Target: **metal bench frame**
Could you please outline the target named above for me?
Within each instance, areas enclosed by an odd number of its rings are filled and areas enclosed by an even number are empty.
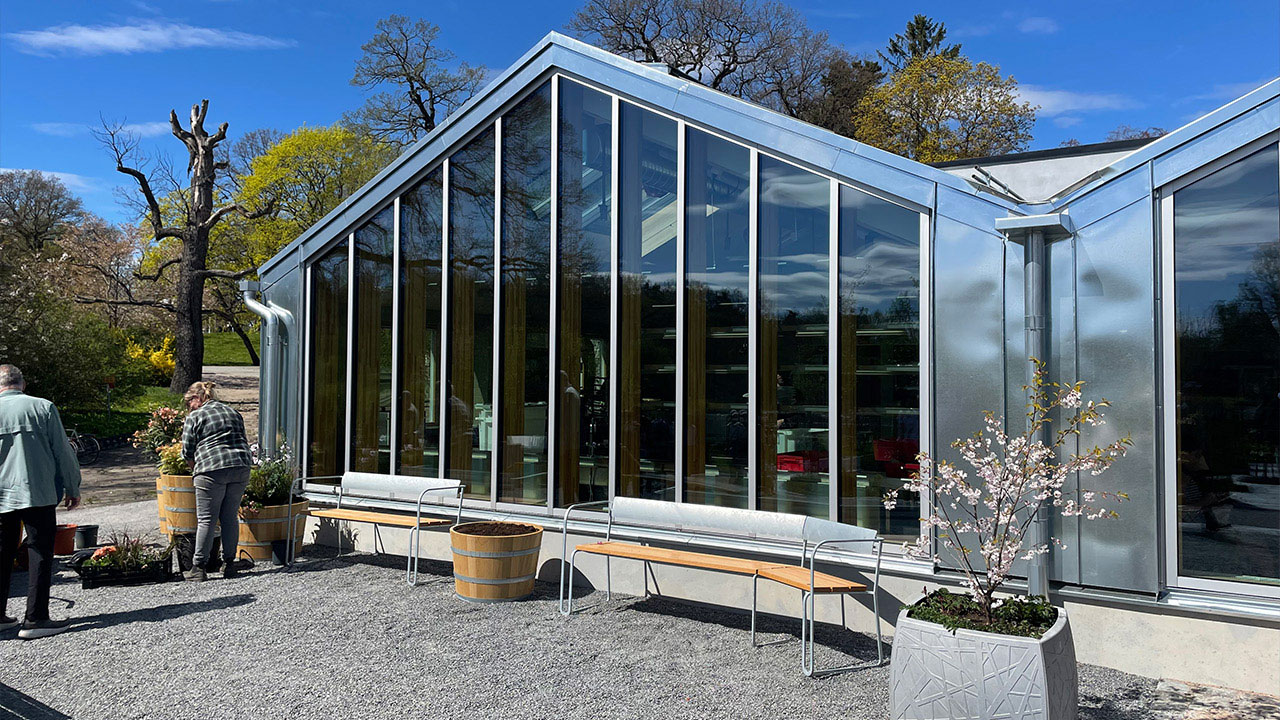
[[[412,549],[407,561],[405,578],[408,585],[417,586],[420,552],[420,545],[424,500],[429,493],[456,492],[457,507],[453,525],[455,526],[461,522],[464,485],[461,481],[442,481],[439,486],[425,488],[418,496],[415,509],[415,525],[409,529],[409,543]],[[388,500],[385,496],[373,494],[344,491],[341,482],[345,476],[314,476],[297,478],[291,485],[289,511],[289,548],[286,558],[286,566],[291,565],[295,558],[295,535],[292,531],[294,498],[303,495],[308,481],[327,480],[338,480],[336,487],[336,509],[341,509],[344,498],[360,500]],[[337,558],[342,555],[341,543],[342,536],[340,524],[337,539]],[[380,538],[378,532],[379,522],[360,520],[375,525],[375,547]],[[338,523],[349,523],[353,520],[338,518]],[[439,507],[432,504],[429,508]]]
[[[804,674],[810,678],[884,665],[884,645],[878,599],[883,545],[884,539],[878,536],[869,538],[822,540],[810,547],[806,538],[801,538],[801,567],[809,570],[809,589],[801,589],[802,618],[801,623],[801,663]],[[874,549],[875,565],[873,580],[870,589],[876,624],[877,658],[875,664],[867,663],[821,668],[815,667],[815,636],[816,594],[852,595],[857,592],[815,591],[817,553],[824,547],[855,543],[871,543]],[[611,501],[598,501],[571,505],[565,511],[563,529],[559,597],[559,612],[566,617],[573,614],[573,578],[578,554],[585,551],[575,548],[566,565],[570,516],[575,510],[593,507],[604,507],[607,512],[605,542],[611,541],[614,518]],[[752,594],[750,639],[753,647],[763,647],[774,643],[756,643],[756,624],[759,582],[762,576],[757,572],[752,574]],[[612,600],[610,555],[605,555],[606,567],[606,600]],[[645,593],[647,597],[651,559],[644,562]],[[795,566],[780,562],[779,566]],[[842,599],[841,610],[843,618],[844,607]]]

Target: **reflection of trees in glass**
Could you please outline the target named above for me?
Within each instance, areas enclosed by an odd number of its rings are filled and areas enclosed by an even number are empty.
[[[441,261],[442,241],[443,172],[438,168],[401,197],[401,287],[399,315],[401,345],[397,371],[400,379],[398,464],[397,472],[413,475],[435,476],[439,471],[433,456],[439,452],[438,425],[440,421],[439,387],[442,273]]]
[[[311,299],[310,308],[310,371],[307,440],[307,474],[313,476],[328,476],[340,474],[345,470],[346,430],[346,398],[348,275],[348,244],[343,240],[310,266]]]
[[[391,359],[393,210],[388,206],[355,231],[355,279],[352,429],[351,467],[358,472],[390,472],[390,449],[386,433],[389,429],[391,390]]]

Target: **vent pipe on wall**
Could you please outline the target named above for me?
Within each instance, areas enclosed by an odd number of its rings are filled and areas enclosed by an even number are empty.
[[[1033,358],[1047,363],[1047,325],[1048,313],[1046,289],[1048,274],[1048,242],[1072,237],[1073,229],[1069,216],[1065,212],[1046,215],[1024,216],[996,219],[996,228],[1011,241],[1024,245],[1024,311],[1025,315],[1024,358],[1026,362],[1026,385],[1032,385],[1037,368]],[[1050,554],[1044,553],[1035,556],[1028,571],[1028,593],[1033,595],[1048,597]],[[1050,542],[1050,515],[1047,508],[1042,508],[1035,521],[1028,530],[1027,544],[1035,548]],[[1042,427],[1033,438],[1033,442],[1044,442],[1048,432]],[[1049,373],[1053,373],[1055,369],[1047,365]]]
[[[259,426],[259,443],[261,456],[269,458],[275,456],[278,435],[277,420],[279,414],[277,397],[279,382],[277,375],[278,341],[278,329],[279,317],[274,310],[257,301],[254,297],[260,290],[260,282],[244,280],[240,285],[245,306],[264,320],[260,334],[261,350]]]

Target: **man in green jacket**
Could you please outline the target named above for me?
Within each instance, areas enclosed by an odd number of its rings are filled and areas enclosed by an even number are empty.
[[[21,623],[6,613],[11,574],[20,541],[20,527],[25,525],[30,560],[26,615],[19,631],[20,638],[32,639],[55,635],[67,629],[69,621],[52,621],[48,611],[52,571],[57,504],[62,501],[68,510],[78,506],[80,495],[80,470],[56,408],[50,401],[26,395],[22,372],[14,365],[4,364],[0,366],[0,630],[12,629]]]

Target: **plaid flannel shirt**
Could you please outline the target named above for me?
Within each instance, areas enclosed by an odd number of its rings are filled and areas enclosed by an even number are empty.
[[[182,454],[191,466],[193,475],[206,473],[213,470],[237,467],[250,467],[252,462],[244,427],[243,418],[239,412],[222,402],[209,401],[189,414],[184,421],[182,439]]]

